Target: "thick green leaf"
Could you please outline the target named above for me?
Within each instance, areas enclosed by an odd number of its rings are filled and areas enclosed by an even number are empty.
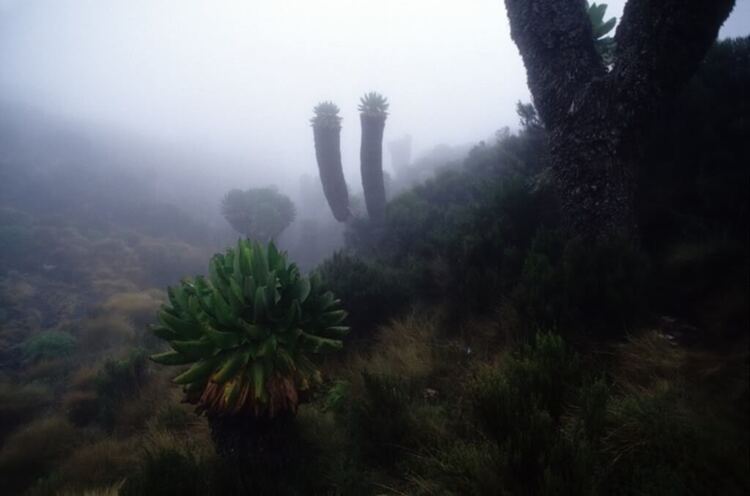
[[[225,280],[223,266],[223,255],[217,254],[213,256],[209,265],[209,279],[214,288],[218,288],[221,289],[225,284]]]
[[[303,332],[300,337],[304,348],[306,350],[313,353],[323,353],[340,350],[344,346],[341,340],[325,338],[316,336]]]
[[[218,331],[210,327],[206,327],[204,332],[217,348],[224,349],[231,348],[237,346],[241,343],[243,336],[237,332],[226,332]]]
[[[268,246],[267,253],[268,262],[269,270],[280,271],[284,271],[284,259],[273,242],[270,242]]]
[[[297,279],[294,285],[292,293],[292,298],[299,300],[301,302],[305,302],[310,293],[311,288],[309,279],[302,277]]]
[[[251,276],[251,251],[249,246],[247,242],[240,242],[239,244],[238,251],[240,255],[240,269],[241,273],[245,278]]]
[[[287,329],[296,324],[301,320],[302,315],[302,311],[300,303],[297,299],[294,299],[291,304],[282,323],[283,328]]]
[[[230,283],[230,287],[232,296],[236,299],[237,303],[240,307],[243,306],[245,298],[242,288],[238,282],[231,278]]]
[[[267,307],[266,294],[266,288],[263,286],[259,286],[256,290],[254,301],[254,319],[256,323],[260,322],[266,314]]]
[[[321,326],[328,327],[335,326],[343,321],[347,317],[347,312],[343,310],[338,310],[334,311],[330,311],[323,314],[320,319]]]
[[[265,378],[263,364],[259,361],[255,361],[252,365],[251,372],[251,376],[253,381],[254,393],[256,399],[258,399],[262,396],[264,388],[264,382]]]
[[[220,384],[225,382],[235,376],[238,371],[247,364],[250,358],[250,353],[247,351],[241,352],[239,351],[234,353],[228,358],[224,362],[217,372],[213,375],[212,380]]]
[[[281,371],[286,374],[290,373],[296,369],[296,365],[294,360],[288,352],[282,348],[278,348],[276,356],[276,360]]]
[[[607,6],[606,4],[598,4],[594,3],[589,6],[588,11],[589,18],[592,25],[596,26],[602,23],[603,19]]]
[[[199,340],[169,341],[173,349],[195,360],[201,358],[209,357],[213,352],[216,346],[209,340],[203,339]]]
[[[230,409],[234,407],[239,395],[241,389],[239,381],[236,381],[226,385],[224,389],[224,400],[228,409]]]
[[[200,326],[196,323],[188,322],[178,318],[165,311],[161,311],[159,314],[159,319],[163,326],[172,330],[180,336],[185,338],[196,337],[200,335]]]
[[[234,321],[236,317],[233,312],[232,308],[218,291],[214,291],[211,296],[211,300],[213,305],[214,314],[219,322],[224,325],[231,325]]]
[[[258,285],[265,285],[267,281],[268,271],[268,263],[265,251],[259,244],[253,242],[253,256],[251,261],[253,276]]]
[[[610,32],[614,27],[616,23],[616,18],[612,18],[602,24],[594,27],[594,39],[598,39],[604,36]]]
[[[258,350],[256,354],[256,357],[270,356],[276,351],[277,347],[277,341],[274,335],[271,335],[263,341]]]
[[[202,382],[206,380],[214,369],[216,361],[213,357],[209,359],[204,359],[197,362],[186,371],[173,379],[173,382],[180,384],[188,384],[196,382]]]
[[[277,340],[281,343],[283,343],[287,348],[292,349],[294,346],[298,337],[302,334],[302,330],[298,328],[292,328],[278,334]]]
[[[237,323],[252,340],[258,340],[264,338],[267,333],[260,327],[249,323],[239,319]]]
[[[149,357],[152,361],[164,365],[182,365],[194,362],[194,360],[186,356],[175,351],[169,351],[161,353],[154,354]]]
[[[244,278],[243,287],[243,294],[244,300],[250,302],[254,301],[256,286],[255,281],[252,276],[248,276]]]
[[[180,337],[176,332],[171,329],[167,327],[155,325],[150,328],[151,332],[156,336],[162,339],[167,341],[177,339]]]

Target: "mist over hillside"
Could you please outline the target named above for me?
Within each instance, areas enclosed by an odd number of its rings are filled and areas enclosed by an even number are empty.
[[[269,2],[178,0],[0,0],[0,392],[0,494],[26,496],[397,495],[646,496],[750,493],[750,236],[750,2],[737,0],[613,0],[608,4],[579,0],[396,1],[300,0]]]

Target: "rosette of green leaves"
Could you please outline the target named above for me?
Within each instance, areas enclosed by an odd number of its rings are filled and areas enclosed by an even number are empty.
[[[314,107],[314,116],[311,120],[312,125],[322,127],[340,129],[341,125],[341,118],[339,115],[340,108],[332,102],[328,101],[323,101]]]
[[[296,390],[305,390],[318,371],[307,355],[338,350],[342,347],[341,339],[348,331],[348,327],[341,325],[347,314],[340,307],[340,301],[329,291],[325,291],[317,274],[307,278],[271,243],[266,247],[248,240],[240,240],[235,248],[214,256],[209,265],[209,276],[183,280],[179,286],[168,288],[169,303],[163,307],[159,315],[160,325],[153,327],[153,333],[170,344],[171,350],[151,356],[152,361],[167,365],[191,365],[173,380],[184,385],[189,399],[201,403],[205,410],[241,411],[245,403],[253,403],[252,411],[259,412],[257,406],[274,399],[274,384],[292,385],[296,404]],[[207,397],[217,391],[223,396],[219,402]]]
[[[369,92],[360,98],[360,102],[358,109],[360,112],[368,115],[387,116],[387,111],[389,107],[389,104],[386,97],[376,92]]]

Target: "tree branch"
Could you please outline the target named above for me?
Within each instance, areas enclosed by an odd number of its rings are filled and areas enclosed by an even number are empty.
[[[610,76],[615,93],[614,98],[623,119],[637,124],[642,116],[653,108],[664,98],[675,94],[694,72],[717,37],[719,29],[733,8],[735,0],[628,0],[619,26],[616,32],[615,64]]]
[[[594,44],[592,30],[586,10],[586,0],[504,0],[511,26],[511,35],[522,55],[527,72],[528,84],[541,118],[548,128],[553,128],[564,120],[576,99],[594,78],[604,76],[607,72]]]

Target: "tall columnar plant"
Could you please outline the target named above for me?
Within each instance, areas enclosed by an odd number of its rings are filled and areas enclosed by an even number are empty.
[[[334,103],[325,101],[318,104],[314,109],[314,116],[311,120],[314,134],[314,140],[319,173],[325,195],[335,219],[340,222],[347,221],[350,215],[348,192],[343,172],[341,158],[340,143],[341,118],[339,114],[339,109]]]
[[[386,200],[382,164],[382,145],[385,122],[389,105],[386,98],[375,92],[370,92],[361,98],[359,107],[362,132],[360,155],[361,165],[361,174],[366,206],[370,217],[375,223],[383,220],[385,213],[385,206]]]
[[[341,324],[347,314],[332,293],[324,289],[317,274],[307,278],[271,243],[266,247],[247,240],[240,240],[235,248],[214,256],[209,265],[209,276],[183,280],[180,285],[168,289],[169,301],[159,313],[160,324],[153,328],[153,333],[168,343],[172,350],[150,356],[159,364],[188,367],[174,378],[174,382],[184,386],[187,401],[196,405],[198,412],[207,414],[218,453],[245,463],[277,467],[287,462],[284,434],[304,394],[319,378],[319,371],[309,356],[342,349],[341,339],[349,330]]]

